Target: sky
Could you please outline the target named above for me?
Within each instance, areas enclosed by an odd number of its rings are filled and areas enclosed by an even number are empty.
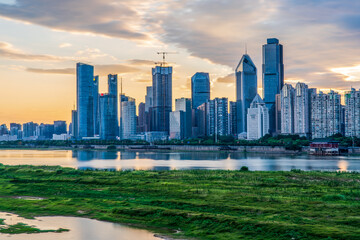
[[[228,97],[230,101],[235,99],[235,84],[234,69],[245,52],[245,48],[257,67],[258,87],[261,92],[262,70],[262,45],[266,43],[266,38],[278,38],[284,47],[285,82],[293,84],[300,81],[325,92],[331,89],[343,93],[351,88],[360,88],[360,1],[346,0],[198,0],[75,0],[0,0],[0,123],[25,122],[51,123],[55,120],[65,120],[70,122],[72,110],[76,101],[76,85],[75,66],[78,61],[95,65],[95,74],[100,75],[100,92],[106,92],[107,74],[118,74],[123,80],[123,92],[127,95],[136,98],[137,104],[145,100],[146,86],[151,85],[151,67],[163,59],[156,52],[163,51],[176,52],[167,56],[167,61],[174,67],[173,80],[173,98],[191,97],[190,86],[190,77],[197,72],[209,72],[211,80],[211,97]]]

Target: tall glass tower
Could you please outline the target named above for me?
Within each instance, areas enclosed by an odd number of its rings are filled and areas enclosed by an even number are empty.
[[[169,114],[172,110],[172,67],[157,66],[154,68],[152,68],[153,97],[153,116],[152,114],[153,122],[153,131],[160,131],[169,133]]]
[[[284,84],[284,75],[283,52],[283,45],[279,44],[279,40],[275,38],[267,38],[267,44],[263,45],[263,66],[262,64],[263,76],[262,81],[264,102],[269,110],[269,123],[270,133],[274,133],[276,129],[275,112],[275,106],[276,94],[279,94]]]
[[[249,55],[245,54],[242,57],[235,71],[236,79],[236,90],[237,110],[236,119],[237,117],[236,123],[237,133],[247,132],[246,116],[247,118],[247,111],[251,103],[257,94],[257,69],[255,65],[251,59]]]
[[[116,111],[116,113],[115,111],[117,121],[116,122],[117,127],[119,122],[118,118],[119,114],[117,113],[119,112],[118,107],[118,75],[116,74],[109,74],[108,77],[108,91],[109,95],[115,96],[116,101],[114,102],[115,106],[114,107]]]
[[[202,104],[210,100],[210,82],[209,73],[200,72],[196,72],[192,77],[191,80],[191,84],[192,104],[192,109],[195,109]]]
[[[94,68],[93,66],[81,63],[77,63],[76,71],[77,79],[77,106],[78,128],[78,132],[77,136],[80,138],[87,137],[94,137],[94,96],[93,98],[94,90]]]

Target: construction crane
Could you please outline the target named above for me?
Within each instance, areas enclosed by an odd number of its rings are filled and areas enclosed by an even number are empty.
[[[160,64],[160,66],[165,66],[166,64],[166,63],[165,59],[167,54],[179,54],[176,52],[157,52],[158,55],[162,55],[163,61],[161,62],[157,62],[154,64]]]

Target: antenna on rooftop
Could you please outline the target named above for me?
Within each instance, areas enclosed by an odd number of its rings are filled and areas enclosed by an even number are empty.
[[[163,62],[162,60],[162,62],[154,63],[156,64],[160,64],[160,66],[164,67],[166,65],[166,61],[165,61],[167,53],[168,54],[178,54],[178,52],[157,52],[158,55],[162,55]]]
[[[247,56],[247,43],[245,43],[245,53]]]

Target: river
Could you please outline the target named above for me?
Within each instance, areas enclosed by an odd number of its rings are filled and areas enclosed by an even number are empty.
[[[92,168],[122,170],[132,169],[139,170],[163,170],[186,169],[215,169],[234,170],[239,169],[243,166],[247,166],[251,171],[288,171],[292,169],[332,171],[360,171],[360,156],[323,156],[295,155],[250,153],[234,152],[173,152],[117,151],[71,150],[23,150],[13,149],[11,150],[0,150],[0,163],[8,165],[59,165],[65,167],[70,167],[80,169]]]

